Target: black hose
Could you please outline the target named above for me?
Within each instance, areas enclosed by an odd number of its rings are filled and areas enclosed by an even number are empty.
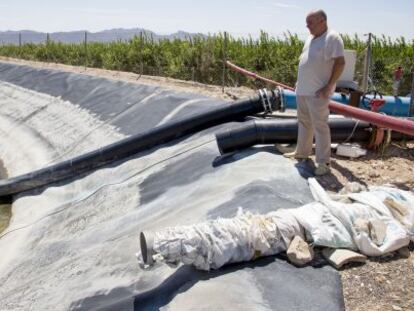
[[[298,125],[298,120],[255,120],[243,123],[237,127],[229,129],[223,132],[216,134],[216,139],[219,150],[221,154],[229,153],[259,144],[295,143],[297,139]],[[352,119],[339,118],[329,120],[329,124],[331,131],[331,136],[332,142],[360,142],[369,141],[372,131],[369,123]],[[414,139],[414,138],[397,132],[392,132],[392,139],[396,140],[407,139]]]
[[[278,95],[271,91],[261,91],[260,95],[254,96],[247,99],[228,103],[223,103],[223,106],[189,117],[162,125],[147,131],[124,139],[120,141],[66,161],[22,175],[4,180],[0,180],[0,196],[10,195],[36,188],[67,179],[93,170],[114,161],[119,160],[192,133],[220,124],[240,119],[250,115],[260,113],[266,110],[276,110],[280,108],[280,104]]]

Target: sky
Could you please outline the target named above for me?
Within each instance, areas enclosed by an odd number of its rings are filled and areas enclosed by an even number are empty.
[[[298,34],[303,39],[309,34],[305,24],[306,15],[310,10],[322,8],[327,13],[329,27],[343,34],[357,34],[361,36],[369,32],[394,38],[402,36],[409,40],[414,40],[414,1],[410,0],[358,0],[339,1],[335,0],[318,1],[292,0],[139,0],[40,0],[36,1],[30,0],[0,0],[0,31],[13,30],[32,30],[46,32],[85,30],[93,32],[116,28],[144,28],[160,34],[170,34],[179,30],[206,34],[226,31],[234,36],[241,37],[250,35],[256,38],[262,29],[273,36],[281,36],[288,31]]]

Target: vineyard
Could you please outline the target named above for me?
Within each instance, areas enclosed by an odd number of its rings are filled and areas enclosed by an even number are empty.
[[[19,45],[0,45],[0,55],[9,57],[33,60],[132,72],[140,74],[170,77],[185,80],[191,80],[203,83],[234,86],[244,85],[251,86],[253,82],[240,75],[223,70],[223,60],[227,59],[245,68],[275,80],[291,85],[295,83],[299,55],[304,44],[295,34],[287,33],[281,38],[272,37],[263,31],[258,39],[248,38],[234,38],[224,33],[216,35],[194,37],[183,40],[155,40],[150,36],[137,36],[128,41],[118,41],[110,43],[87,42],[80,44],[69,44],[47,40],[41,44],[26,43]],[[384,36],[379,37],[374,36],[372,44],[372,63],[370,76],[376,89],[383,93],[390,94],[394,69],[400,64],[404,69],[404,73],[400,90],[400,94],[408,94],[411,89],[412,76],[411,71],[414,66],[414,41],[407,43],[403,37],[393,40]],[[357,59],[355,79],[360,82],[363,70],[364,54],[366,47],[365,37],[343,35],[345,49],[357,50]]]

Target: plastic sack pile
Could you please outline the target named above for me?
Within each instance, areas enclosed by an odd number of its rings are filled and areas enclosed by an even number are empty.
[[[263,256],[271,255],[286,251],[295,236],[299,236],[315,246],[352,249],[368,256],[377,256],[394,251],[409,244],[414,238],[414,193],[390,187],[380,186],[370,187],[368,191],[338,195],[333,198],[328,195],[315,179],[309,179],[309,185],[315,202],[293,209],[282,209],[263,215],[256,215],[240,210],[235,218],[219,219],[190,226],[172,227],[153,233],[151,248],[151,260],[190,265],[203,270],[217,269],[228,263],[247,261]]]

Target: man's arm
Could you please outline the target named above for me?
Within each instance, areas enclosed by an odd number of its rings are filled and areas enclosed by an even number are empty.
[[[334,59],[334,63],[331,75],[329,80],[326,86],[317,91],[316,94],[317,97],[329,98],[334,90],[333,89],[336,83],[343,71],[345,67],[345,58],[342,56]]]

